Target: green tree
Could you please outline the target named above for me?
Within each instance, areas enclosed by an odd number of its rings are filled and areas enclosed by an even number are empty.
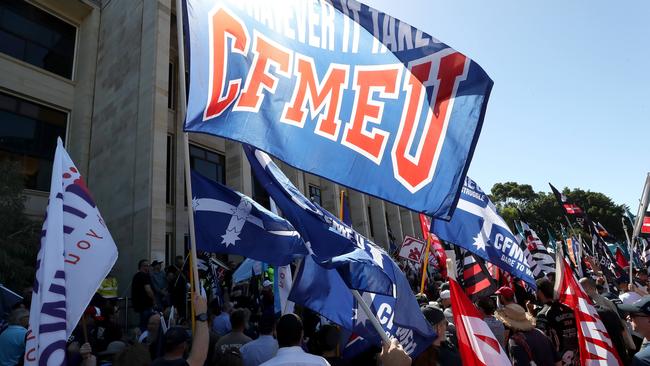
[[[42,223],[31,220],[24,212],[26,198],[23,193],[24,187],[24,178],[21,171],[21,165],[13,161],[3,160],[0,163],[0,283],[19,292],[24,288],[31,285],[34,279],[36,258],[39,247],[40,227]]]

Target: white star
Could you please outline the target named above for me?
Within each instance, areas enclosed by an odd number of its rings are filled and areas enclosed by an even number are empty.
[[[199,199],[196,197],[195,196],[192,200],[192,207],[193,211],[197,211],[196,210],[199,205]]]
[[[223,236],[222,234],[223,241],[222,239],[222,244],[225,244],[227,248],[230,245],[235,245],[236,241],[240,239],[238,236],[238,231],[237,233],[235,229],[231,230],[227,230],[225,234]]]
[[[475,238],[474,237],[474,241],[473,245],[478,249],[485,251],[486,243],[484,239],[483,238],[482,232],[479,232]]]

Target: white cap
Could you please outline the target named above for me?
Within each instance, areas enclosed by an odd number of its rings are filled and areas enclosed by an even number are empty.
[[[262,287],[268,287],[273,285],[273,281],[272,283],[271,281],[267,279],[268,280],[264,280],[262,285],[264,286]]]
[[[445,290],[440,293],[440,299],[450,299],[450,292],[449,290]]]

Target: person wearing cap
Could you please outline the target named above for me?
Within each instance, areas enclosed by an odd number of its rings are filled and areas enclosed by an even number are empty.
[[[444,310],[451,307],[450,290],[444,290],[440,292],[440,301],[439,299],[440,308]]]
[[[578,365],[580,360],[579,357],[578,332],[576,322],[573,310],[554,299],[554,285],[547,278],[542,278],[537,281],[537,299],[543,306],[536,316],[535,326],[546,334],[550,339],[562,360],[562,365]]]
[[[152,312],[155,302],[155,296],[151,286],[151,279],[149,275],[149,260],[143,259],[138,262],[138,270],[133,277],[131,285],[131,293],[133,309],[139,314],[140,318],[139,326],[142,332],[146,329],[148,319]]]
[[[305,366],[330,366],[325,358],[307,353],[302,348],[303,338],[304,334],[302,321],[298,315],[290,313],[282,316],[279,320],[276,327],[277,339],[279,347],[276,356],[261,364],[261,366],[292,366],[296,365]]]
[[[421,310],[425,318],[429,323],[437,336],[429,347],[422,352],[413,362],[414,366],[460,365],[463,365],[458,351],[452,342],[448,339],[447,334],[449,324],[442,310],[434,306],[426,305]]]
[[[167,299],[168,294],[167,289],[167,280],[165,272],[162,271],[162,266],[163,262],[159,260],[154,260],[151,264],[152,271],[150,271],[151,281],[151,287],[153,291],[155,296],[156,304],[159,309],[163,309],[167,304]]]
[[[515,294],[512,288],[511,288],[507,286],[504,286],[500,288],[494,293],[498,296],[497,299],[497,306],[500,307],[504,307],[510,304],[516,303],[515,302]]]
[[[230,316],[231,328],[233,329],[228,333],[219,339],[215,346],[215,354],[223,353],[228,349],[234,348],[239,349],[245,344],[253,340],[243,333],[247,326],[247,316],[244,309],[235,309]]]
[[[278,348],[278,341],[272,336],[275,328],[275,320],[274,315],[264,314],[260,320],[259,327],[260,336],[256,339],[241,346],[240,350],[242,357],[244,366],[256,366],[272,358],[276,355]]]
[[[207,312],[207,303],[206,299],[198,294],[195,294],[193,300],[194,308],[196,315],[195,332],[188,358],[185,360],[183,357],[187,350],[190,337],[187,329],[178,326],[174,326],[168,329],[164,336],[164,355],[153,362],[151,366],[203,366],[206,360],[208,351],[209,334],[207,322],[208,317]]]
[[[476,306],[481,314],[483,315],[483,319],[490,329],[503,348],[506,349],[505,334],[505,329],[503,323],[494,316],[496,308],[495,304],[493,299],[489,297],[482,297],[476,302]]]
[[[626,276],[621,276],[616,280],[619,291],[619,298],[623,304],[632,304],[641,299],[641,295],[635,291],[635,287],[633,284],[629,284],[629,278]]]
[[[126,342],[120,341],[111,341],[105,350],[97,354],[98,358],[99,364],[104,365],[112,365],[114,361],[116,355],[123,351],[127,346]]]
[[[495,318],[503,323],[506,328],[507,350],[513,366],[527,366],[531,365],[542,366],[552,366],[561,364],[561,360],[552,343],[548,337],[541,331],[535,328],[535,320],[531,314],[526,312],[524,308],[517,304],[513,303],[505,306],[495,311]]]
[[[632,304],[622,304],[618,306],[620,311],[627,313],[627,317],[632,324],[633,330],[644,337],[643,342],[639,351],[633,357],[631,366],[650,365],[650,296],[644,296],[639,300]]]

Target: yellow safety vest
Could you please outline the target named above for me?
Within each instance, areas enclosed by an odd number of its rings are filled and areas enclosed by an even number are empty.
[[[114,277],[108,277],[103,280],[97,292],[104,298],[118,298],[118,280]]]

